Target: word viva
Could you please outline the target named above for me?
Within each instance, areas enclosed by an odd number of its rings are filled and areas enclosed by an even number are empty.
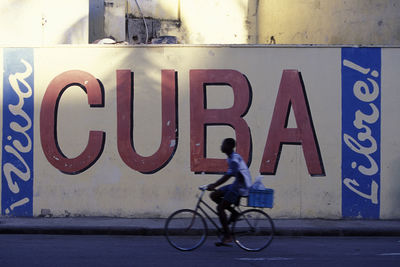
[[[3,118],[2,139],[2,156],[1,163],[2,167],[1,206],[1,214],[12,215],[29,216],[32,212],[34,168],[33,156],[34,148],[33,144],[34,138],[33,132],[34,118],[34,82],[33,49],[8,48],[3,50],[4,63],[3,67],[2,114]]]
[[[206,158],[206,127],[220,125],[233,127],[237,142],[237,151],[248,163],[251,156],[252,146],[250,129],[244,118],[251,105],[252,93],[250,83],[244,75],[238,71],[226,69],[195,69],[189,71],[190,87],[190,147],[191,171],[196,172],[219,173],[226,171],[226,163],[225,159]],[[277,169],[281,150],[283,144],[290,144],[301,145],[309,174],[313,176],[324,176],[324,169],[308,103],[300,72],[296,70],[284,70],[282,76],[278,93],[260,167],[260,174],[275,174]],[[136,152],[133,140],[133,114],[134,74],[129,70],[116,70],[117,114],[117,143],[119,155],[126,165],[139,172],[149,174],[156,172],[167,165],[174,155],[178,144],[177,99],[177,72],[173,70],[161,70],[161,78],[162,132],[161,143],[157,151],[151,156],[143,157]],[[102,131],[90,131],[87,145],[81,154],[74,158],[67,158],[61,150],[57,140],[57,119],[58,105],[63,93],[71,88],[81,87],[86,93],[89,105],[94,108],[104,107],[104,89],[100,81],[89,73],[77,70],[71,70],[63,73],[54,78],[49,84],[43,97],[40,114],[40,133],[42,148],[47,159],[54,167],[67,174],[75,174],[83,172],[94,164],[101,156],[105,143],[106,133]],[[208,85],[227,85],[233,90],[234,102],[231,108],[217,109],[208,109],[205,91]],[[287,128],[288,120],[291,107],[297,124],[297,128]]]

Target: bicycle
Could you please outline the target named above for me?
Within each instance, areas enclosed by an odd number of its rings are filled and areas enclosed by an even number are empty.
[[[207,184],[198,188],[202,191],[199,196],[195,209],[184,209],[178,210],[173,213],[167,218],[164,229],[164,234],[170,245],[179,250],[184,251],[191,251],[201,246],[205,241],[208,235],[208,227],[205,218],[206,217],[216,229],[216,233],[221,241],[223,234],[223,229],[216,223],[202,206],[204,206],[218,217],[217,212],[202,199],[207,188]],[[242,211],[238,205],[234,205],[235,209],[240,213],[236,220],[232,223],[231,230],[234,242],[242,249],[249,251],[256,252],[266,248],[271,242],[273,238],[275,229],[273,222],[269,215],[262,210],[253,208]]]

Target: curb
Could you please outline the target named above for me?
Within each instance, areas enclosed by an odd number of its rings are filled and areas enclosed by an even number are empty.
[[[26,227],[22,228],[18,227],[8,227],[6,228],[0,228],[0,234],[34,234],[57,235],[130,235],[153,236],[158,236],[163,235],[164,231],[163,229],[134,228],[136,229],[128,228],[113,227],[99,228],[93,227],[89,228],[79,227],[64,227],[60,228],[42,227]]]
[[[6,227],[0,227],[0,234],[35,234],[58,235],[125,235],[148,236],[160,236],[164,235],[164,228],[153,228],[121,227],[18,227],[8,226]],[[300,229],[296,228],[288,229],[277,228],[275,231],[275,236],[344,236],[342,237],[351,236],[400,236],[400,229],[395,230],[389,229]],[[214,231],[209,231],[209,235],[215,235]]]
[[[153,236],[160,236],[164,235],[164,229],[165,219],[161,218],[151,219],[107,218],[109,217],[94,217],[92,218],[0,218],[0,234],[36,234],[59,235],[120,235]],[[400,220],[334,220],[312,219],[274,219],[275,236],[355,236],[400,236]],[[216,235],[215,229],[209,224],[208,235]]]
[[[354,237],[367,236],[371,237],[376,236],[400,236],[400,229],[395,230],[375,229],[322,229],[324,230],[318,229],[277,229],[275,233],[276,236],[328,236],[349,237],[353,236]]]

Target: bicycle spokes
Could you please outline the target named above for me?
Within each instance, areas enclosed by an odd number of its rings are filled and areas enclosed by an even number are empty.
[[[207,226],[203,217],[197,212],[193,210],[186,209],[184,210],[179,210],[173,213],[167,220],[165,226],[165,235],[169,243],[174,247],[180,250],[185,251],[189,251],[194,249],[200,246],[205,240],[207,236]]]
[[[236,221],[232,227],[232,232],[234,239],[238,246],[245,250],[250,251],[259,251],[268,246],[272,240],[274,231],[274,227],[272,221],[267,214],[262,211],[255,209],[250,209],[240,214],[239,220]]]

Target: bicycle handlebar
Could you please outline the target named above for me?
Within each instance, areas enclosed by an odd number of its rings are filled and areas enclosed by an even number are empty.
[[[204,191],[206,191],[208,187],[208,185],[203,185],[199,187],[199,190]]]

